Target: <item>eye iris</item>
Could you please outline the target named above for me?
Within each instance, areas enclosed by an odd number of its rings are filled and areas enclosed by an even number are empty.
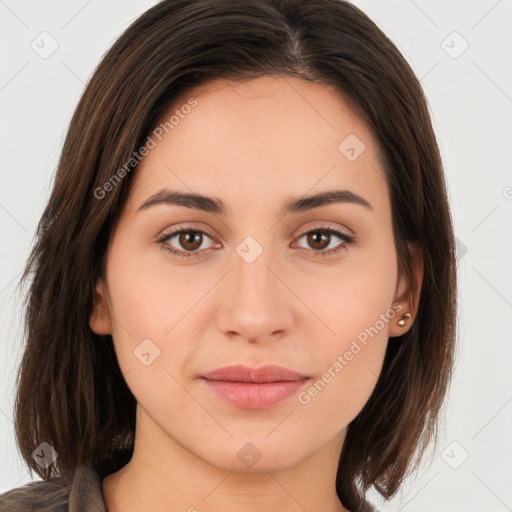
[[[202,240],[201,241],[202,235],[200,232],[189,231],[185,232],[182,232],[179,237],[179,243],[184,249],[192,251],[197,249],[201,246]],[[192,243],[192,246],[188,245]]]
[[[324,243],[322,247],[322,238],[324,242],[330,238],[330,234],[319,231],[314,231],[316,232],[312,232],[307,235],[308,241],[308,242],[311,246],[312,247],[316,249],[321,250],[322,250],[329,245],[328,242],[326,246]],[[317,246],[318,243],[320,243],[320,247]]]

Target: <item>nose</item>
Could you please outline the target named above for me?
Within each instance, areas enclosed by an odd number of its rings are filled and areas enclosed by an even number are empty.
[[[228,274],[219,299],[219,307],[217,313],[218,328],[226,335],[234,339],[240,338],[250,342],[260,342],[282,336],[291,330],[294,318],[293,308],[297,306],[298,302],[286,281],[286,274],[270,251],[265,250],[253,261],[244,258],[242,253],[234,253],[232,270]]]

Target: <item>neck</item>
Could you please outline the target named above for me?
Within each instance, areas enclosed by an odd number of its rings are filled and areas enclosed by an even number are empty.
[[[204,460],[172,439],[155,425],[150,418],[138,406],[137,427],[133,456],[130,462],[119,471],[103,479],[103,492],[108,512],[138,512],[148,510],[159,512],[178,510],[190,512],[221,510],[225,512],[258,512],[262,510],[278,510],[282,512],[300,512],[318,510],[329,512],[349,512],[341,504],[335,490],[336,472],[344,434],[336,437],[319,451],[295,464],[284,468],[255,471],[256,466],[245,472],[235,471],[217,466]],[[151,432],[151,436],[144,435]]]

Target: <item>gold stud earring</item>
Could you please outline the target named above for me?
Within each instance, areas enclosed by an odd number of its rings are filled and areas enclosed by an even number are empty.
[[[401,327],[405,326],[406,324],[405,318],[411,318],[411,314],[410,313],[407,313],[403,314],[401,319],[396,323]]]

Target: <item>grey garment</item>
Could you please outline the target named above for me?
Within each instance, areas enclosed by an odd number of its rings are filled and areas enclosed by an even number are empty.
[[[90,463],[77,467],[71,484],[67,486],[61,477],[53,478],[48,481],[36,481],[10,490],[0,495],[0,512],[107,512],[102,492],[101,481]]]

